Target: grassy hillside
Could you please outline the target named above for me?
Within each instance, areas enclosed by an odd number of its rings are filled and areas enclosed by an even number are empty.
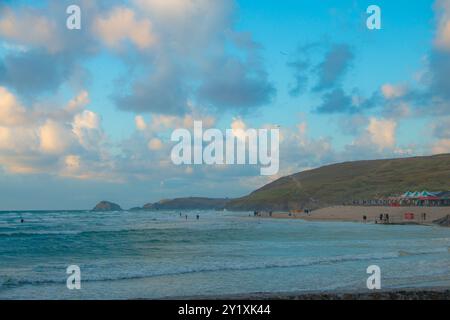
[[[371,199],[403,193],[407,191],[423,190],[436,191],[450,190],[450,154],[435,156],[382,160],[350,162],[332,165],[284,177],[244,197],[230,201],[226,207],[231,210],[282,210],[308,208],[316,208],[340,204],[360,199]]]

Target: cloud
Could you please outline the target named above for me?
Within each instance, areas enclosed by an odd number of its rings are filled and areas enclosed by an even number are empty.
[[[290,84],[289,92],[291,96],[296,97],[300,94],[306,91],[308,82],[310,82],[310,78],[317,78],[317,82],[312,89],[313,92],[325,91],[338,88],[343,77],[348,70],[354,58],[354,54],[349,44],[331,43],[320,41],[306,44],[298,48],[294,58],[286,65],[292,70],[294,78],[294,82]],[[324,53],[322,62],[317,63],[314,61],[316,57]]]
[[[443,118],[445,119],[440,119],[440,120],[433,124],[432,128],[434,136],[441,139],[450,139],[450,118]]]
[[[194,101],[214,111],[229,110],[238,110],[243,112],[269,103],[275,94],[275,89],[269,80],[260,55],[261,46],[254,42],[249,33],[235,31],[235,13],[236,9],[234,1],[221,0],[213,1],[200,0],[190,1],[173,0],[169,1],[153,0],[137,0],[131,2],[141,19],[148,18],[152,24],[152,32],[157,40],[147,52],[141,54],[132,62],[140,71],[137,77],[124,77],[120,83],[120,94],[114,94],[114,100],[119,109],[140,113],[149,113],[169,115],[184,115],[190,111],[189,102]]]
[[[14,127],[0,126],[0,153],[3,155],[8,155],[10,156],[15,153],[22,153],[34,150],[39,143],[39,137],[35,130],[27,128],[19,127]]]
[[[86,150],[97,152],[100,145],[99,145],[105,138],[100,126],[100,119],[99,115],[93,112],[88,110],[84,110],[84,111],[76,115],[75,116],[72,123],[72,131],[77,138],[80,145]]]
[[[24,107],[17,101],[16,97],[5,88],[0,86],[0,125],[11,126],[23,124],[26,120],[26,111]]]
[[[90,103],[89,93],[85,90],[84,90],[80,92],[78,96],[77,96],[68,103],[66,107],[66,110],[71,113],[72,112],[76,112],[81,110]]]
[[[303,121],[292,127],[281,128],[280,137],[281,135],[280,148],[280,176],[289,175],[300,171],[317,167],[325,163],[329,163],[333,161],[337,155],[333,148],[332,139],[329,137],[311,137],[309,133],[309,125],[307,121]]]
[[[155,12],[163,18],[178,18],[178,19],[187,17],[192,13],[188,12],[194,8],[190,2],[191,1],[179,0],[134,0],[134,2],[138,8],[145,10],[149,12]],[[196,0],[194,1],[200,4],[208,5],[208,2]]]
[[[337,88],[330,92],[324,94],[322,97],[323,100],[321,105],[318,106],[316,110],[319,113],[332,113],[349,112],[353,112],[354,108],[352,102],[352,98],[345,93],[341,88]]]
[[[41,50],[31,50],[24,52],[7,54],[3,61],[0,61],[0,67],[3,71],[0,74],[0,85],[2,84],[15,89],[20,94],[28,97],[33,96],[42,92],[53,92],[57,90],[64,81],[68,80],[73,66],[70,61],[65,61],[65,57],[61,55],[51,55]]]
[[[192,0],[188,1],[180,0],[132,0],[131,4],[137,11],[151,20],[154,28],[154,32],[162,40],[159,44],[160,48],[170,49],[177,55],[186,55],[192,57],[199,54],[209,48],[222,45],[224,35],[233,28],[236,5],[235,1],[223,0],[209,1],[211,0]]]
[[[429,88],[431,97],[440,97],[446,100],[447,102],[450,101],[450,82],[448,79],[450,72],[450,53],[436,51],[431,53],[430,60],[429,71],[428,76],[430,80],[430,84]]]
[[[141,116],[136,116],[135,119],[135,124],[137,129],[141,131],[143,131],[147,129],[147,125],[143,117]]]
[[[85,61],[105,51],[122,59],[129,66],[112,94],[114,102],[119,109],[139,113],[153,113],[169,115],[184,115],[190,111],[189,102],[194,101],[216,111],[232,109],[242,112],[267,104],[275,94],[275,89],[269,80],[260,54],[261,46],[254,42],[250,33],[235,31],[237,6],[234,1],[222,0],[213,1],[201,0],[162,0],[104,1],[79,0],[75,3],[83,7],[82,29],[75,32],[65,29],[65,9],[73,0],[49,1],[40,7],[0,5],[0,32],[9,48],[0,64],[0,85],[11,88],[30,101],[39,95],[57,92],[64,85],[71,85],[74,78],[82,82],[78,87],[84,87],[87,77],[78,77]],[[24,49],[13,50],[16,46]]]
[[[332,88],[336,86],[350,66],[351,63],[354,57],[354,55],[349,45],[345,44],[334,44],[326,54],[324,60],[316,67],[319,79],[318,78],[318,83],[314,90],[318,90],[316,91]]]
[[[450,139],[442,139],[437,142],[432,146],[432,150],[433,154],[439,154],[450,153]]]
[[[92,111],[82,109],[88,104],[89,96],[88,91],[83,91],[66,104],[56,110],[52,108],[47,109],[41,103],[34,106],[23,106],[20,100],[10,91],[0,86],[0,166],[10,173],[27,174],[34,174],[38,173],[84,179],[90,178],[94,179],[117,180],[116,174],[112,169],[114,161],[109,152],[107,138],[101,128],[100,117]]]
[[[175,65],[164,59],[156,63],[156,68],[153,73],[143,79],[137,80],[133,83],[130,92],[123,94],[114,96],[114,100],[119,109],[127,111],[131,111],[139,113],[149,112],[153,113],[171,115],[182,115],[189,111],[188,104],[188,100],[189,92],[187,83],[182,80],[182,71],[175,69]]]
[[[117,1],[103,1],[78,0],[74,3],[80,5],[87,14],[82,15],[82,29],[74,31],[66,29],[66,8],[75,2],[70,0],[61,0],[59,1],[49,1],[44,4],[35,7],[25,4],[10,6],[4,3],[0,4],[0,34],[6,49],[3,58],[0,62],[0,84],[13,89],[30,100],[42,94],[53,93],[64,84],[72,85],[75,78],[84,81],[79,75],[83,69],[82,64],[86,58],[91,57],[98,53],[101,47],[100,43],[92,31],[93,20],[106,4],[111,5]]]
[[[153,151],[160,150],[162,149],[163,145],[162,141],[161,140],[157,138],[154,138],[150,140],[148,144],[148,148]]]
[[[80,156],[74,155],[67,155],[64,160],[67,170],[72,171],[76,171],[80,168],[80,164],[81,160]]]
[[[308,77],[307,73],[310,66],[308,62],[303,60],[299,60],[288,63],[288,67],[291,68],[294,74],[294,83],[290,85],[289,94],[293,97],[297,97],[306,90],[307,85],[308,81]]]
[[[41,150],[45,153],[55,154],[59,154],[64,153],[73,142],[74,137],[71,133],[70,128],[67,127],[52,120],[48,120],[43,126],[39,128],[40,144]]]
[[[200,100],[210,104],[217,108],[232,109],[245,109],[262,105],[269,103],[275,93],[275,89],[268,81],[267,74],[261,70],[255,70],[250,65],[231,57],[227,57],[216,61],[212,61],[207,67],[206,77],[198,92]]]
[[[344,134],[353,136],[360,135],[367,127],[369,123],[369,119],[365,116],[360,114],[357,114],[353,115],[345,115],[340,118],[339,119],[338,124],[339,122],[339,127],[340,129]]]
[[[193,128],[194,124],[194,121],[198,121],[201,120],[204,128],[212,128],[216,123],[217,119],[213,116],[207,113],[197,110],[199,109],[192,108],[190,114],[182,116],[159,115],[157,114],[152,115],[150,121],[146,123],[142,116],[137,116],[135,119],[136,124],[139,131],[143,131],[143,133],[148,134],[152,136],[162,133],[174,130],[175,129],[184,128],[189,130]]]
[[[379,96],[376,92],[369,97],[364,97],[357,88],[347,92],[344,88],[341,82],[345,74],[349,69],[354,59],[354,54],[352,49],[349,44],[335,43],[330,43],[322,41],[307,44],[299,47],[293,59],[286,64],[292,70],[294,78],[294,82],[289,84],[289,94],[293,97],[298,97],[301,93],[319,94],[322,101],[320,105],[315,108],[315,111],[322,114],[345,113],[349,114],[354,113],[361,113],[370,108],[375,107],[379,100]],[[313,82],[316,79],[315,85],[308,89],[308,84]],[[323,53],[323,58],[317,62],[317,57],[321,57]]]
[[[385,99],[391,99],[403,97],[407,92],[407,88],[403,85],[398,85],[386,84],[382,86],[381,90],[383,95]]]
[[[437,14],[438,25],[436,34],[435,43],[436,47],[442,50],[450,52],[450,5],[449,1],[445,0],[437,0],[435,4],[435,10]]]
[[[140,49],[146,49],[150,47],[155,43],[156,39],[152,32],[152,26],[150,20],[145,18],[137,20],[134,10],[124,7],[116,7],[105,17],[98,17],[95,22],[94,26],[94,30],[106,44],[106,45],[117,49],[122,45],[124,41],[128,41],[134,44]]]
[[[57,25],[45,16],[41,15],[39,11],[28,8],[16,14],[14,11],[6,7],[0,8],[0,36],[5,39],[13,42],[17,44],[46,47],[44,48],[53,53],[61,49],[61,45],[58,40],[54,36],[57,31]]]
[[[397,123],[393,120],[383,119],[371,118],[367,130],[369,134],[370,141],[381,149],[394,148],[396,141],[396,133]]]

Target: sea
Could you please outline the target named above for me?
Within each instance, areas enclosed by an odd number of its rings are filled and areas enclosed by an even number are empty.
[[[289,220],[258,218],[247,212],[190,211],[124,212],[95,213],[88,211],[38,211],[34,212],[0,212],[0,299],[155,299],[197,297],[211,297],[257,293],[284,293],[352,291],[367,291],[368,267],[374,265],[379,266],[382,289],[450,287],[450,229],[441,227],[385,225],[335,222],[308,222],[300,220]],[[74,289],[67,280],[72,275],[67,273],[69,266],[79,266],[80,289]]]

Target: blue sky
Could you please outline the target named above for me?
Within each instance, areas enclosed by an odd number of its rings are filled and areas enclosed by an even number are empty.
[[[166,198],[189,196],[235,197],[243,195],[281,176],[341,161],[450,153],[450,86],[446,80],[450,74],[450,0],[332,1],[266,0],[260,1],[202,0],[26,1],[3,1],[0,5],[0,210],[25,209],[87,209],[102,199],[116,201],[124,207],[136,206]],[[270,177],[261,177],[257,168],[250,166],[220,168],[204,166],[174,166],[170,161],[170,133],[177,128],[190,126],[194,120],[202,120],[208,126],[223,130],[233,127],[258,128],[281,126],[280,174]],[[71,4],[78,4],[82,13],[82,30],[67,30],[65,8]],[[381,8],[382,30],[370,30],[366,27],[367,7],[373,3]]]

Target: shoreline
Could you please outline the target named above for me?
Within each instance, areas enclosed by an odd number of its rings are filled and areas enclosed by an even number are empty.
[[[302,292],[279,292],[269,293],[259,292],[244,294],[237,294],[210,296],[173,297],[164,298],[158,300],[176,300],[180,301],[201,300],[213,301],[218,300],[230,300],[248,301],[255,300],[259,301],[282,300],[294,300],[305,301],[312,300],[316,301],[325,300],[450,300],[450,288],[437,287],[435,288],[415,288],[393,289],[370,291],[338,291],[322,292],[318,291]]]
[[[440,226],[432,222],[450,215],[450,207],[398,207],[376,206],[333,206],[315,210],[308,214],[304,213],[274,212],[270,214],[264,211],[254,218],[277,219],[297,219],[307,221],[351,222],[357,222],[370,224],[399,225],[411,225],[434,226]],[[389,215],[389,222],[380,221],[380,214]],[[405,213],[412,213],[415,217],[409,220],[405,219]],[[363,219],[365,215],[366,220]]]

